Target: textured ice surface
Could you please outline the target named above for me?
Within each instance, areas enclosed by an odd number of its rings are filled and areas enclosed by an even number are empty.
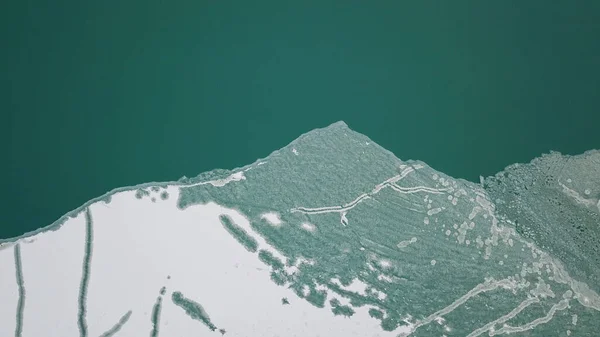
[[[191,179],[119,189],[87,203],[44,230],[0,243],[0,336],[328,336],[482,336],[499,335],[548,336],[596,336],[600,319],[599,236],[600,157],[597,151],[570,158],[553,153],[523,165],[517,165],[478,184],[452,178],[418,161],[403,161],[342,123],[309,132],[267,158],[233,171],[216,170]]]
[[[496,205],[498,214],[512,221],[516,229],[524,238],[535,242],[538,246],[563,262],[572,277],[585,282],[596,292],[600,292],[600,151],[590,151],[578,156],[563,156],[557,153],[542,156],[527,164],[512,165],[502,172],[485,180],[485,188]]]

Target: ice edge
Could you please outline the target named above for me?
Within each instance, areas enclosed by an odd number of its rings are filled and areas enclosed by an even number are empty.
[[[303,133],[285,146],[277,150],[272,151],[269,155],[263,158],[256,159],[253,163],[232,169],[227,170],[216,168],[210,171],[203,172],[199,174],[194,178],[189,178],[183,177],[175,181],[169,181],[159,182],[155,181],[129,186],[115,188],[98,197],[91,199],[80,206],[66,213],[51,224],[15,237],[0,239],[0,251],[7,245],[48,231],[56,231],[70,218],[78,215],[88,207],[96,202],[110,200],[110,197],[116,193],[135,190],[155,186],[184,186],[201,182],[202,177],[209,175],[211,172],[222,171],[222,178],[234,172],[241,171],[255,166],[262,162],[268,161],[272,157],[289,148],[308,136],[330,130],[343,129],[367,140],[374,146],[397,160],[402,161],[392,152],[373,141],[367,136],[351,129],[345,122],[340,120],[325,127],[319,128]],[[556,151],[551,151],[548,153],[543,153],[538,157],[533,158],[530,163],[541,157],[552,155],[559,155],[572,158],[576,157],[587,156],[600,151],[596,149],[592,149],[576,155],[564,155]],[[512,163],[497,173],[501,173],[515,165],[519,165],[522,163]],[[417,160],[408,160],[403,161],[409,163],[414,162],[426,163]],[[465,179],[452,177],[459,181],[466,181]],[[213,178],[205,181],[212,181],[217,179]]]

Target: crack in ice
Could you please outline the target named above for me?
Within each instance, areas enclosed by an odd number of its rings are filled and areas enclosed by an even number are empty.
[[[85,251],[82,270],[82,277],[79,291],[78,304],[78,326],[81,337],[87,337],[88,332],[87,327],[86,315],[87,311],[86,303],[87,299],[87,291],[90,275],[92,251],[93,233],[93,223],[90,210],[88,207],[85,212],[86,226]]]
[[[507,314],[502,316],[495,320],[488,323],[482,327],[475,330],[470,333],[467,337],[474,337],[478,336],[487,331],[491,331],[496,324],[504,323],[514,317],[519,313],[532,304],[539,303],[539,299],[537,297],[533,297],[527,299],[520,303],[520,304]]]
[[[16,312],[16,318],[15,337],[19,337],[22,335],[23,323],[23,319],[25,296],[26,296],[22,268],[22,262],[20,248],[20,244],[16,244],[14,247],[14,255],[16,274],[16,280],[18,287],[18,292],[19,294]]]
[[[564,299],[552,306],[552,307],[546,315],[542,317],[536,319],[524,325],[516,327],[506,325],[500,329],[496,331],[490,333],[490,337],[491,336],[502,334],[509,334],[517,332],[521,332],[532,329],[541,324],[549,322],[553,317],[556,311],[563,310],[568,307],[569,299]]]
[[[357,206],[361,202],[371,198],[385,188],[389,187],[398,192],[405,194],[410,194],[420,192],[427,192],[439,194],[449,191],[451,188],[436,189],[424,186],[408,187],[402,187],[397,185],[396,183],[404,178],[409,174],[420,168],[415,166],[416,167],[407,167],[402,170],[401,174],[394,176],[375,186],[371,192],[362,194],[352,201],[342,206],[331,206],[311,208],[305,207],[297,207],[290,210],[291,213],[317,214],[334,213],[342,213],[341,220],[342,224],[347,225],[347,219],[345,216],[347,212]]]
[[[456,300],[451,304],[439,310],[422,320],[417,320],[416,323],[409,325],[410,329],[409,330],[398,335],[401,337],[405,337],[410,335],[417,329],[434,321],[453,311],[471,298],[483,292],[486,292],[494,290],[498,288],[512,289],[516,286],[514,281],[507,279],[496,281],[491,278],[485,281],[485,282],[478,285]]]
[[[101,335],[100,337],[110,337],[114,335],[116,333],[126,324],[130,317],[132,313],[132,311],[131,310],[124,314],[118,322],[110,329]]]

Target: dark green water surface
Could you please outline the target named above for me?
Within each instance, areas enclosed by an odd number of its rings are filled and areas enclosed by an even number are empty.
[[[240,167],[279,149],[303,133],[341,120],[403,159],[418,159],[451,176],[479,182],[479,175],[491,176],[513,162],[526,162],[551,150],[574,155],[600,146],[600,1],[487,1],[419,2],[417,6],[400,1],[73,1],[11,1],[0,8],[0,142],[2,189],[0,196],[0,238],[12,237],[50,224],[66,212],[114,188],[152,181],[168,181],[218,168]]]

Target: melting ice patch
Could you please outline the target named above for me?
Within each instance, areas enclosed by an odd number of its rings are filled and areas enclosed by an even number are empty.
[[[455,336],[548,335],[594,336],[600,316],[599,275],[600,153],[592,151],[573,158],[552,153],[527,164],[514,165],[493,177],[482,179],[479,184],[453,179],[417,160],[404,162],[341,122],[310,132],[265,159],[233,171],[218,170],[168,183],[154,183],[119,189],[83,205],[44,230],[0,242],[0,336],[320,336]]]
[[[274,212],[268,212],[261,215],[261,219],[263,219],[273,226],[278,226],[282,224],[282,221],[278,213]]]
[[[316,230],[316,226],[310,223],[303,223],[302,222],[301,227],[307,231],[311,232],[315,232]]]

